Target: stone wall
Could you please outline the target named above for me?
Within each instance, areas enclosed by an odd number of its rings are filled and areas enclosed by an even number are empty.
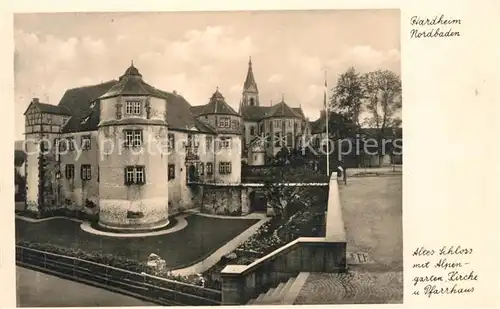
[[[200,207],[200,211],[205,213],[221,215],[241,215],[242,211],[242,200],[241,196],[246,194],[241,187],[227,187],[209,186],[205,186],[203,190],[203,196]]]

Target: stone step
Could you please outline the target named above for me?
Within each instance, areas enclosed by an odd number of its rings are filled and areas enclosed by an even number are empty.
[[[265,292],[265,297],[266,299],[271,297],[271,296],[274,292],[276,289],[277,288],[270,288],[267,292],[266,294]]]
[[[281,300],[283,300],[285,296],[288,292],[293,284],[296,278],[297,277],[291,277],[286,283],[282,289],[279,296],[277,298]]]
[[[257,297],[253,303],[253,304],[257,304],[262,301],[265,296],[265,293],[260,294],[258,297]]]
[[[276,299],[278,298],[282,290],[285,285],[285,283],[281,282],[283,283],[279,283],[279,284],[276,288],[271,296],[272,297]]]
[[[293,305],[293,303],[297,297],[300,291],[304,285],[310,273],[306,272],[301,272],[294,280],[287,291],[282,299],[283,299],[282,304],[287,305]]]

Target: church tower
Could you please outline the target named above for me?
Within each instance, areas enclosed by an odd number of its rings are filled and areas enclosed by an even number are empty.
[[[248,70],[246,78],[243,89],[242,103],[241,103],[243,108],[249,106],[259,106],[259,95],[257,85],[255,81],[254,75],[253,73],[251,57],[250,57],[248,65]]]

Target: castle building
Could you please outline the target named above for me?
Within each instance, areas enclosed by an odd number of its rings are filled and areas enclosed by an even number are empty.
[[[268,159],[274,157],[282,147],[286,147],[290,149],[299,147],[299,141],[302,136],[309,133],[309,123],[305,117],[301,107],[291,107],[286,103],[283,95],[280,102],[274,105],[268,106],[263,106],[259,97],[259,93],[253,70],[251,59],[249,59],[247,75],[244,83],[239,113],[241,114],[243,125],[243,156],[246,157],[248,165],[260,165],[264,164],[263,156]]]
[[[34,98],[25,112],[25,137],[27,194],[26,199],[26,210],[39,212],[49,208],[57,207],[82,210],[88,213],[99,213],[99,225],[109,229],[122,230],[155,229],[168,225],[168,217],[184,209],[195,207],[196,183],[220,183],[238,185],[241,181],[241,116],[226,103],[218,88],[204,106],[191,106],[180,94],[160,90],[146,83],[136,67],[132,64],[118,80],[67,90],[57,106],[41,102]]]

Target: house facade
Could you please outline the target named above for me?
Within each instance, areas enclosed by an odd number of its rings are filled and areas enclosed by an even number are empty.
[[[241,183],[241,117],[225,101],[218,88],[205,106],[192,107],[180,94],[160,90],[146,83],[138,70],[133,64],[116,80],[67,90],[57,106],[43,103],[34,98],[25,113],[25,138],[27,193],[26,206],[28,210],[38,212],[46,208],[59,207],[82,210],[88,213],[99,213],[99,225],[106,228],[123,230],[154,229],[169,225],[168,217],[187,208],[196,207],[203,196],[203,190],[193,184],[213,183],[236,184]]]

